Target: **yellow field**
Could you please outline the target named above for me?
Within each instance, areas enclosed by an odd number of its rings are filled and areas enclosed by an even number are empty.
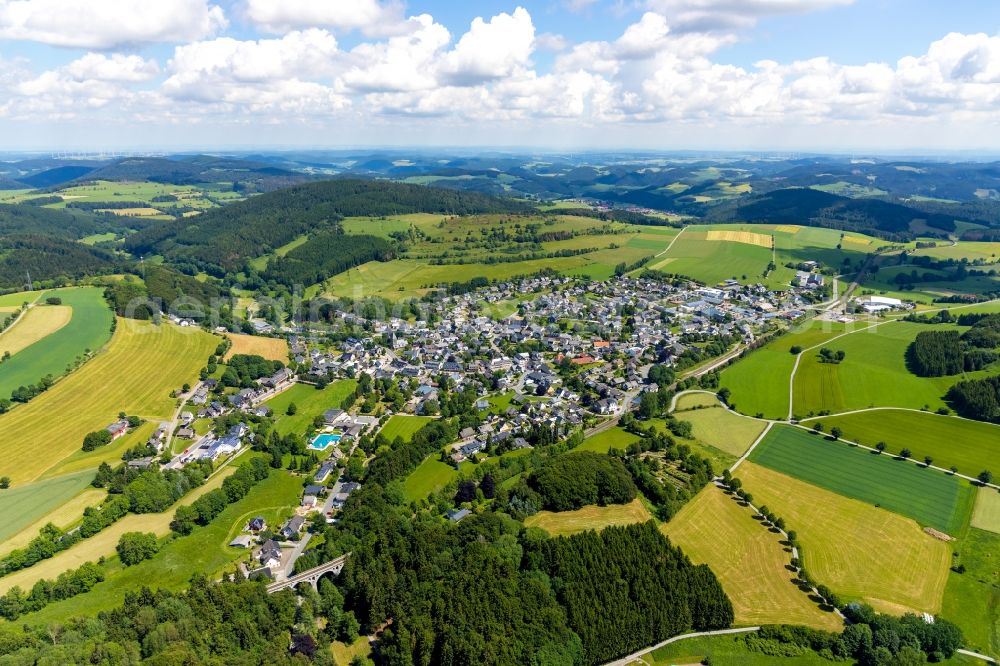
[[[797,225],[774,225],[773,228],[775,231],[784,233],[795,234],[799,232],[802,227]]]
[[[138,322],[119,318],[116,331],[106,350],[32,401],[0,416],[0,473],[10,476],[15,484],[23,484],[38,478],[80,449],[83,438],[87,433],[105,427],[122,411],[149,420],[169,420],[175,411],[176,402],[169,394],[184,383],[194,381],[205,360],[218,343],[218,338],[198,329]]]
[[[977,492],[975,507],[971,521],[972,526],[981,529],[1000,534],[1000,493],[995,489],[981,486]]]
[[[26,311],[19,321],[0,334],[0,357],[5,351],[13,355],[25,348],[65,326],[72,318],[72,306],[36,306]]]
[[[27,591],[39,580],[55,578],[64,571],[78,567],[87,561],[96,562],[101,556],[110,557],[115,554],[117,544],[122,534],[133,531],[152,532],[161,537],[170,533],[169,525],[178,506],[190,504],[203,495],[221,486],[224,479],[234,473],[239,468],[234,463],[223,469],[203,485],[193,491],[162,513],[137,515],[130,514],[92,537],[82,540],[70,548],[49,559],[41,561],[33,566],[0,578],[0,596],[16,585]]]
[[[710,230],[706,232],[706,240],[713,241],[718,241],[735,242],[764,247],[770,249],[773,243],[772,236],[748,231],[728,230]]]
[[[624,505],[594,506],[587,506],[574,511],[559,512],[541,511],[523,521],[527,527],[540,527],[553,536],[570,535],[589,530],[600,530],[610,526],[621,526],[645,522],[653,518],[638,498],[629,504]]]
[[[28,526],[13,536],[0,542],[0,557],[16,549],[24,547],[38,534],[42,527],[51,522],[57,527],[63,529],[82,519],[85,507],[99,504],[107,494],[107,490],[96,488],[87,488],[75,496],[68,502],[52,511],[34,523]]]
[[[250,335],[227,333],[227,336],[233,343],[230,349],[224,357],[225,361],[237,354],[243,354],[258,355],[266,359],[280,361],[287,364],[288,358],[288,346],[286,340],[279,338],[273,338]]]
[[[861,598],[879,610],[892,613],[915,612],[937,613],[940,609],[951,559],[951,550],[947,544],[924,533],[915,521],[865,503],[830,492],[749,462],[740,467],[737,475],[758,506],[764,505],[786,520],[789,529],[796,530],[803,547],[804,566],[814,578],[848,600]]]
[[[842,627],[842,622],[832,613],[822,611],[793,582],[794,574],[786,568],[791,556],[782,544],[780,535],[771,532],[754,519],[750,509],[740,506],[713,483],[705,488],[668,523],[660,529],[695,562],[707,564],[717,576],[733,604],[736,625],[775,624],[795,624],[833,631]]]

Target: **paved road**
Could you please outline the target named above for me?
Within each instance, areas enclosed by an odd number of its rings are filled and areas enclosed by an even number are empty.
[[[680,641],[693,638],[746,633],[759,631],[759,626],[737,628],[713,631],[691,633],[673,637],[655,645],[609,663],[604,666],[628,666],[641,658],[641,657],[667,645]]]

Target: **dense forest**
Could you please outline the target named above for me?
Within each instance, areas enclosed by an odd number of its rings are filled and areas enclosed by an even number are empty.
[[[907,240],[911,238],[910,224],[916,220],[923,220],[927,225],[944,233],[954,231],[958,216],[942,213],[921,211],[893,202],[869,198],[853,199],[810,188],[788,188],[740,199],[730,204],[723,204],[707,212],[706,219],[713,222],[738,222],[784,224],[802,224],[861,232],[892,240]]]
[[[573,452],[549,459],[529,477],[528,484],[540,496],[542,508],[555,511],[568,511],[590,504],[621,504],[631,502],[636,496],[636,488],[629,472],[621,461],[616,458],[592,452]]]
[[[927,377],[933,377],[959,374],[963,369],[963,351],[961,346],[960,333],[956,330],[947,330],[943,331],[924,331],[919,333],[909,347],[907,353],[907,361],[911,371],[920,376]]]
[[[74,240],[97,233],[122,230],[126,226],[121,220],[107,219],[76,211],[52,209],[24,204],[0,204],[0,236],[19,234],[41,235],[70,240]]]
[[[51,236],[19,235],[0,236],[0,289],[24,288],[29,273],[32,281],[60,283],[75,279],[114,272],[121,262],[107,251]]]
[[[945,397],[958,414],[964,417],[977,420],[1000,423],[1000,376],[994,376],[989,378],[960,381],[950,388]]]
[[[126,249],[136,254],[162,253],[169,261],[179,265],[188,264],[221,277],[226,271],[241,268],[249,259],[268,254],[304,234],[324,230],[334,230],[341,219],[350,216],[378,216],[421,212],[453,214],[516,212],[531,210],[526,203],[471,193],[381,181],[332,180],[306,184],[266,194],[206,212],[194,219],[184,219],[151,227],[128,237],[125,242]]]
[[[271,280],[290,287],[320,283],[332,276],[369,261],[388,261],[396,256],[393,244],[382,238],[369,235],[345,235],[336,231],[324,231],[316,234],[302,245],[293,249],[284,256],[271,259],[262,275],[264,279]]]
[[[139,319],[150,319],[156,311],[162,311],[200,321],[211,313],[213,304],[226,295],[225,291],[210,280],[202,281],[162,266],[147,266],[144,270],[145,278],[140,280],[138,276],[127,275],[125,279],[106,287],[105,296],[118,315]]]

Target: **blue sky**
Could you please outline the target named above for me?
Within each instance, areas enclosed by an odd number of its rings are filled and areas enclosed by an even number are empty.
[[[983,0],[551,0],[512,2],[489,0],[101,0],[0,0],[0,141],[15,149],[172,149],[440,145],[573,149],[610,148],[883,151],[1000,150],[1000,3]]]

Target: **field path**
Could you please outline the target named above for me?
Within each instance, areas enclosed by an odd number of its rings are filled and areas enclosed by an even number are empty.
[[[764,440],[774,425],[776,421],[768,421],[764,430],[742,456],[729,468],[730,472],[734,472],[740,464],[748,458],[760,442]]]
[[[787,420],[791,422],[794,418],[794,380],[803,355],[815,349],[824,347],[836,340],[849,335],[871,330],[885,324],[893,323],[900,320],[889,320],[871,323],[863,328],[852,331],[847,331],[817,344],[802,350],[796,357],[789,379],[789,408]]]
[[[674,244],[683,234],[687,228],[686,226],[681,228],[680,232],[675,236],[667,246],[667,247],[657,254],[652,257],[654,259],[666,254],[670,250]]]
[[[670,638],[655,645],[606,664],[603,666],[626,666],[640,660],[641,657],[670,644],[687,639],[713,636],[738,634],[755,632],[760,630],[760,626],[753,626],[751,627],[737,628],[684,634]]]

